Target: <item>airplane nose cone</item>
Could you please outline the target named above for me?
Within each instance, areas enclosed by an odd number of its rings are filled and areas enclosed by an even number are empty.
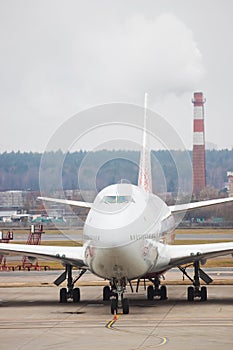
[[[167,206],[157,197],[141,191],[138,187],[134,186],[131,197],[127,192],[123,195],[119,195],[119,191],[114,187],[115,193],[112,189],[111,185],[102,195],[98,197],[88,215],[84,228],[84,239],[95,241],[95,245],[106,247],[113,247],[122,245],[128,242],[143,238],[158,238],[154,236],[160,231],[161,221],[165,213],[167,216]],[[147,237],[143,237],[146,233]]]

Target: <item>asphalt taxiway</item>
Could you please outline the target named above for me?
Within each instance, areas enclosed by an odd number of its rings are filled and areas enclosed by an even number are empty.
[[[32,350],[92,349],[131,350],[147,350],[159,348],[172,350],[217,349],[233,349],[233,285],[225,284],[208,286],[208,302],[196,301],[192,303],[187,302],[186,298],[187,286],[170,284],[168,288],[168,301],[147,301],[145,292],[142,286],[137,294],[127,293],[130,300],[130,315],[124,315],[119,314],[115,318],[111,315],[109,302],[102,302],[102,287],[93,275],[87,274],[83,276],[83,286],[81,286],[81,301],[78,305],[71,302],[64,304],[58,304],[58,297],[59,289],[51,284],[61,271],[35,271],[28,272],[20,271],[16,272],[4,272],[0,274],[0,350]],[[228,281],[233,279],[233,269],[212,269],[212,275],[215,280],[223,281],[226,276]],[[178,277],[178,271],[168,273],[168,282]],[[23,281],[30,284],[23,287]],[[18,288],[13,284],[18,282]],[[36,281],[38,286],[32,284]]]

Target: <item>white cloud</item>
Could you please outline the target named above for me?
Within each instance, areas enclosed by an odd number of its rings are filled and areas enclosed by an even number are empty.
[[[123,39],[125,43],[126,63],[123,68],[123,75],[128,78],[132,88],[135,87],[140,93],[145,90],[157,95],[169,92],[180,93],[192,89],[193,85],[199,81],[203,73],[203,68],[201,60],[201,55],[193,38],[192,32],[179,20],[173,14],[163,14],[153,20],[137,15],[129,19],[126,25],[126,35]]]
[[[108,30],[108,27],[103,35],[101,31],[94,33],[93,42],[83,43],[83,51],[86,70],[84,69],[81,75],[86,90],[99,94],[103,98],[122,98],[129,96],[133,98],[142,96],[146,90],[155,95],[163,95],[170,92],[177,93],[181,93],[191,91],[195,85],[199,82],[203,75],[204,70],[202,62],[201,54],[193,38],[192,32],[178,19],[174,15],[165,13],[153,19],[148,19],[140,15],[136,15],[132,16],[121,26],[116,25]],[[95,59],[90,61],[89,53]]]
[[[96,104],[116,101],[142,103],[144,92],[148,91],[155,99],[170,93],[180,94],[193,90],[202,77],[204,71],[201,54],[193,37],[192,31],[173,14],[165,13],[153,18],[134,13],[124,17],[115,16],[114,11],[107,14],[103,7],[90,8],[90,5],[82,5],[78,2],[73,2],[71,7],[60,4],[56,7],[56,2],[28,2],[21,1],[2,6],[0,60],[1,58],[0,72],[1,76],[0,91],[2,98],[0,112],[4,119],[1,136],[1,149],[10,146],[7,136],[10,126],[19,118],[17,131],[11,130],[17,148],[23,148],[24,141],[19,141],[25,128],[33,133],[35,129],[44,131],[40,140],[30,136],[27,148],[41,149],[41,143],[45,144],[49,136],[63,120],[83,108]]]

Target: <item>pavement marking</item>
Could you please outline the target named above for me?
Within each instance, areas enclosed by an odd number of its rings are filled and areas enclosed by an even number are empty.
[[[166,337],[154,336],[157,338],[161,340],[161,341],[160,343],[156,345],[152,345],[141,348],[136,349],[138,350],[141,350],[149,348],[154,348],[159,347],[164,345],[168,342],[168,338]]]
[[[157,346],[161,346],[166,344],[168,340],[168,338],[164,337],[158,337],[161,338],[162,342]]]
[[[113,330],[115,330],[113,326],[121,316],[123,314],[115,314],[112,320],[108,322],[105,326],[107,328]]]
[[[114,325],[122,315],[122,313],[118,314],[115,314],[112,320],[111,320],[104,326],[107,328],[111,330],[120,331],[120,332],[129,333],[134,333],[134,332],[127,330],[119,329],[119,327],[113,327]],[[155,345],[156,344],[154,344],[150,346],[142,346],[144,347],[138,346],[140,347],[135,348],[135,350],[141,350],[148,349],[153,347],[154,348],[159,347],[164,345],[168,342],[168,338],[166,337],[162,337],[157,335],[153,335],[154,338],[160,339],[160,343]]]

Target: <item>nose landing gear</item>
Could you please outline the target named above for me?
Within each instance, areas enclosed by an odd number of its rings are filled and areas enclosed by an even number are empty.
[[[115,279],[114,278],[111,282],[111,291],[109,287],[108,288],[104,288],[104,293],[103,291],[104,296],[109,297],[108,301],[110,298],[110,296],[114,296],[111,300],[111,313],[113,314],[117,314],[119,309],[122,309],[123,314],[129,314],[129,303],[128,299],[123,297],[124,293],[126,289],[126,279],[124,278],[119,280]]]

